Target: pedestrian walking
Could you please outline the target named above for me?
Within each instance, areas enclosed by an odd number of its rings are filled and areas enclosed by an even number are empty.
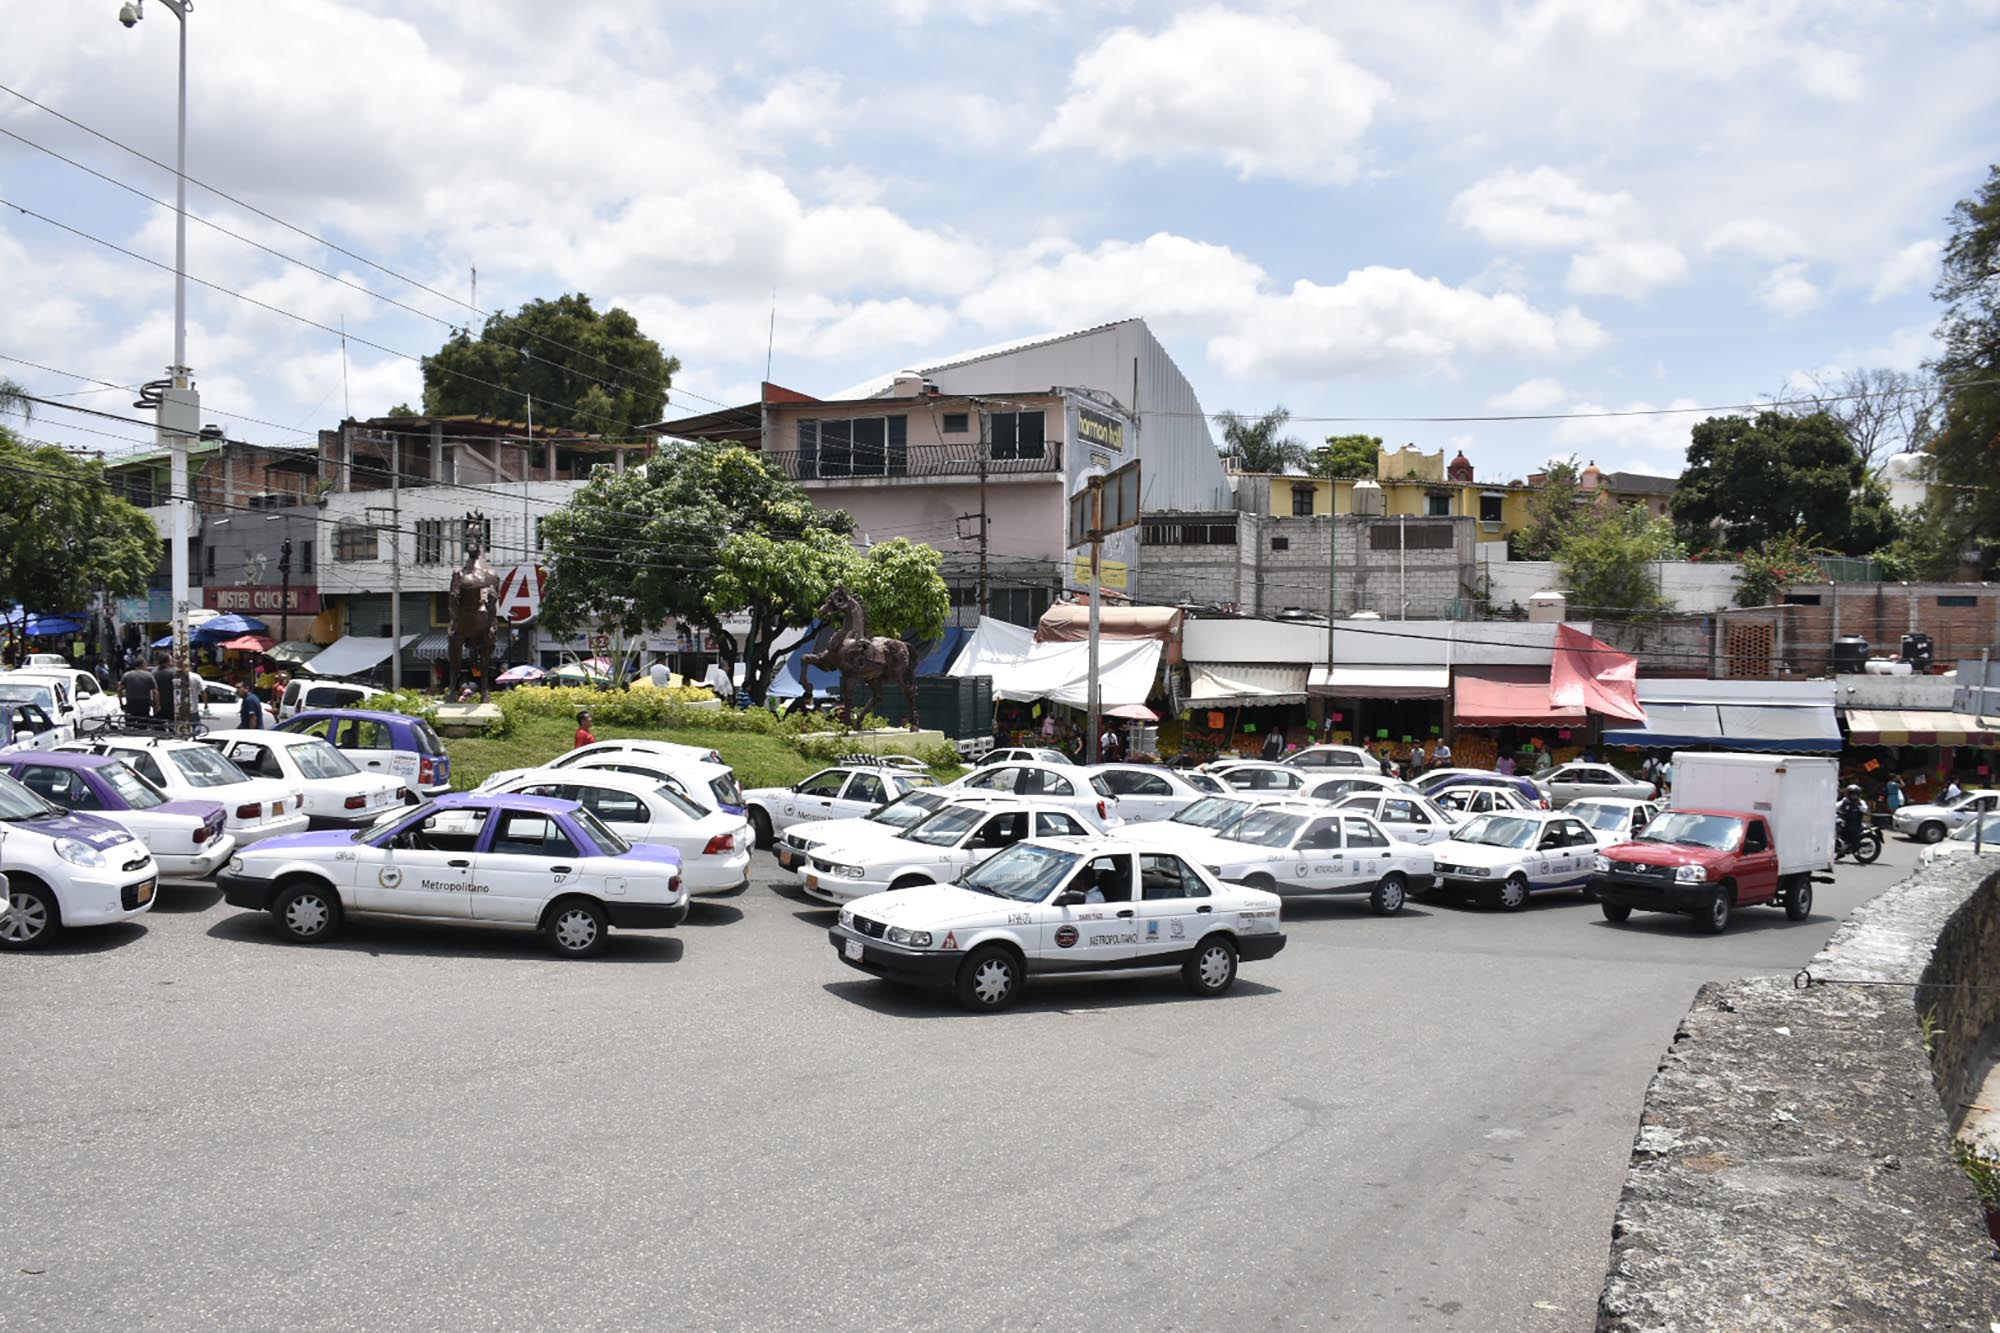
[[[239,680],[235,688],[239,713],[238,724],[241,729],[263,729],[263,705],[250,690],[246,682]]]
[[[1892,814],[1906,804],[1905,793],[1899,777],[1892,774],[1885,785],[1884,799],[1887,810]]]

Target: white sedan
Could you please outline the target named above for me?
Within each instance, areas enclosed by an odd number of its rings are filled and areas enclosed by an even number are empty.
[[[1005,763],[983,766],[947,786],[947,790],[980,792],[1047,801],[1064,806],[1099,827],[1113,827],[1122,819],[1117,798],[1101,777],[1080,766],[1037,763]]]
[[[1318,776],[1312,771],[1282,763],[1257,760],[1229,760],[1210,763],[1202,770],[1216,777],[1235,790],[1265,793],[1296,793]]]
[[[772,846],[776,836],[803,822],[860,818],[921,787],[935,786],[935,779],[926,771],[914,771],[898,766],[847,764],[823,770],[789,787],[750,788],[741,794],[759,846]]]
[[[545,768],[596,766],[622,771],[646,773],[664,772],[672,776],[684,795],[702,807],[744,815],[743,794],[733,772],[714,749],[674,743],[631,739],[599,742],[580,747],[538,766]],[[532,770],[516,769],[493,773],[477,790],[495,790],[503,783]]]
[[[369,825],[386,812],[405,804],[407,790],[399,778],[360,771],[346,755],[320,738],[286,732],[255,730],[212,731],[201,740],[249,775],[285,782],[302,795],[310,829],[353,828]]]
[[[1100,827],[1082,822],[1075,812],[1060,804],[1038,800],[983,799],[949,807],[892,838],[823,845],[814,849],[803,875],[804,892],[825,902],[842,903],[871,894],[935,883],[948,883],[997,852],[1031,837],[1090,836],[1103,832]]]
[[[1945,839],[1923,849],[1919,856],[1919,865],[1928,866],[1942,858],[1953,858],[1977,854],[1990,856],[2000,854],[2000,815],[1988,814],[1975,821],[1968,821]]]
[[[1463,821],[1477,815],[1505,811],[1534,811],[1544,807],[1529,802],[1527,798],[1509,787],[1495,786],[1452,786],[1438,792],[1432,799],[1437,806]]]
[[[1395,837],[1403,841],[1424,844],[1438,842],[1452,836],[1458,820],[1453,815],[1423,796],[1390,792],[1360,792],[1337,802],[1336,808],[1365,814],[1373,818]]]
[[[1430,848],[1392,838],[1383,827],[1364,815],[1333,810],[1310,802],[1284,802],[1256,808],[1207,845],[1190,845],[1185,851],[1222,879],[1285,896],[1365,893],[1378,916],[1400,912],[1409,893],[1428,891],[1434,880],[1434,859]]]
[[[1357,773],[1380,775],[1383,771],[1380,758],[1358,747],[1326,744],[1305,747],[1285,757],[1282,762],[1290,766],[1318,770],[1334,769]]]
[[[1586,892],[1600,842],[1588,825],[1561,812],[1539,811],[1481,815],[1434,849],[1439,886],[1443,891],[1477,894],[1512,912],[1524,908],[1533,892],[1581,889]]]
[[[1598,763],[1572,762],[1533,776],[1533,781],[1547,796],[1553,808],[1560,808],[1574,801],[1598,797],[1621,797],[1639,800],[1655,800],[1660,792],[1651,781],[1632,777],[1609,765]]]
[[[1573,802],[1564,808],[1564,813],[1589,825],[1602,844],[1614,845],[1633,840],[1662,809],[1658,802],[1609,797],[1600,797]]]
[[[34,733],[43,736],[53,735],[56,739],[43,742],[31,748],[48,748],[77,736],[78,713],[63,682],[52,677],[29,676],[10,672],[0,676],[0,707],[14,706],[16,712],[33,720],[33,712],[37,711],[54,725],[53,731],[42,731]],[[16,732],[31,732],[33,727],[23,727],[17,722]]]
[[[251,777],[212,748],[200,742],[156,737],[116,736],[103,739],[67,743],[61,750],[114,755],[122,758],[169,797],[178,800],[209,800],[221,802],[225,810],[225,829],[241,849],[268,838],[306,831],[308,823],[303,795],[295,784],[267,778]]]
[[[1985,815],[2000,809],[2000,791],[1989,789],[1974,789],[1948,802],[1910,804],[1897,809],[1891,817],[1892,826],[1900,833],[1924,843],[1937,843],[1948,833],[1966,825],[1977,815]]]
[[[1402,795],[1421,795],[1416,787],[1402,780],[1373,774],[1343,772],[1333,776],[1313,775],[1306,786],[1297,793],[1300,798],[1333,803],[1343,800],[1350,796],[1374,793],[1394,793]]]
[[[1192,846],[1213,837],[1233,825],[1253,811],[1291,798],[1279,793],[1233,793],[1206,797],[1188,805],[1170,819],[1129,825],[1124,830],[1135,836],[1143,836],[1154,846]]]
[[[1219,779],[1204,773],[1169,769],[1153,765],[1122,763],[1096,765],[1090,770],[1118,800],[1118,813],[1123,820],[1134,822],[1167,820],[1190,804],[1207,796],[1224,793],[1227,789]]]
[[[80,734],[101,725],[117,721],[122,715],[121,705],[114,695],[104,690],[91,672],[66,666],[31,665],[16,669],[0,679],[21,679],[40,678],[58,681],[64,685],[75,715],[70,720]]]
[[[998,1011],[1017,1000],[1031,977],[1178,971],[1195,996],[1218,996],[1232,987],[1239,962],[1271,958],[1285,946],[1277,896],[1219,881],[1181,855],[1115,836],[1106,838],[1050,838],[1024,842],[992,857],[956,885],[936,885],[862,899],[843,909],[828,938],[843,964],[877,977],[954,992],[964,1006],[975,1011]]]
[[[892,837],[930,817],[949,804],[961,804],[983,799],[1010,799],[951,788],[932,787],[915,790],[899,800],[860,818],[819,821],[795,825],[774,843],[774,855],[781,869],[797,871],[802,874],[810,852],[817,846]]]
[[[691,897],[731,896],[747,888],[751,846],[751,826],[740,817],[702,809],[657,778],[590,768],[532,771],[503,785],[498,792],[543,796],[578,803],[629,842],[669,846],[679,852],[683,879]]]

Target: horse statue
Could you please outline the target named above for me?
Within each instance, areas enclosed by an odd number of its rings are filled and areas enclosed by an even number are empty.
[[[915,684],[915,658],[909,644],[899,639],[867,636],[866,612],[858,598],[843,586],[836,584],[816,613],[820,620],[838,621],[840,626],[822,651],[803,655],[804,665],[841,673],[841,713],[851,726],[854,716],[850,700],[851,684],[858,678],[870,686],[869,712],[879,706],[885,679],[899,685],[906,699],[909,730],[919,729]]]
[[[463,564],[452,573],[449,590],[450,626],[448,641],[449,664],[447,683],[448,696],[459,687],[462,646],[471,650],[470,665],[477,670],[480,702],[489,700],[496,637],[497,605],[500,578],[486,561],[483,550],[484,522],[480,513],[467,513],[463,528]]]

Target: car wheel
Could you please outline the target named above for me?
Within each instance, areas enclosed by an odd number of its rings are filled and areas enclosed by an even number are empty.
[[[299,885],[280,893],[270,910],[282,934],[294,943],[317,943],[329,938],[336,930],[342,917],[337,892],[317,883]]]
[[[1623,923],[1630,918],[1632,910],[1629,906],[1607,902],[1600,902],[1600,910],[1605,920],[1614,923]]]
[[[1399,913],[1406,901],[1406,888],[1403,875],[1393,872],[1384,876],[1371,893],[1369,901],[1371,909],[1376,915],[1387,916]]]
[[[1704,933],[1719,935],[1725,931],[1729,923],[1733,906],[1733,891],[1725,885],[1712,890],[1708,902],[1695,916],[1696,923]]]
[[[547,914],[542,927],[545,938],[552,950],[563,957],[582,958],[591,956],[603,948],[608,932],[608,921],[602,908],[590,900],[578,898],[563,899],[552,906]]]
[[[1248,887],[1262,892],[1271,893],[1276,893],[1276,882],[1271,876],[1261,873],[1251,874],[1243,883]]]
[[[756,847],[768,849],[772,846],[774,839],[773,829],[768,813],[757,807],[752,807],[748,812]]]
[[[1183,979],[1191,992],[1198,997],[1219,996],[1231,988],[1237,976],[1237,950],[1227,936],[1216,934],[1203,940],[1183,965]]]
[[[899,891],[933,884],[936,881],[924,876],[907,876],[898,879],[889,885],[890,891]]]
[[[1917,840],[1926,844],[1934,844],[1942,840],[1947,832],[1941,823],[1933,821],[1924,824],[1918,829]]]
[[[1516,874],[1508,878],[1499,891],[1498,904],[1502,909],[1510,912],[1519,911],[1526,907],[1530,894],[1528,882],[1524,876]]]
[[[17,876],[13,881],[0,916],[0,949],[22,951],[44,947],[62,932],[59,907],[52,892],[39,884]]]
[[[961,1004],[974,1011],[989,1012],[1003,1009],[1018,999],[1022,986],[1022,965],[1018,957],[1006,948],[996,945],[988,945],[974,951],[965,959],[958,972],[956,992]]]
[[[1808,919],[1811,913],[1813,902],[1813,890],[1811,880],[1807,878],[1801,880],[1783,896],[1784,911],[1788,919],[1795,922]]]

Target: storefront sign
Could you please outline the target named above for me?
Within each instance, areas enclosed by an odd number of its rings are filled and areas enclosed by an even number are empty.
[[[1124,424],[1117,419],[1086,409],[1078,408],[1078,433],[1080,440],[1094,448],[1122,453],[1124,446]]]
[[[144,596],[119,598],[113,601],[115,615],[120,623],[136,623],[145,624],[166,622],[172,618],[172,598],[170,590],[154,589]]]
[[[323,609],[318,589],[294,587],[287,589],[281,585],[258,586],[207,586],[202,589],[203,605],[218,612],[237,613],[256,613],[317,614]]]

